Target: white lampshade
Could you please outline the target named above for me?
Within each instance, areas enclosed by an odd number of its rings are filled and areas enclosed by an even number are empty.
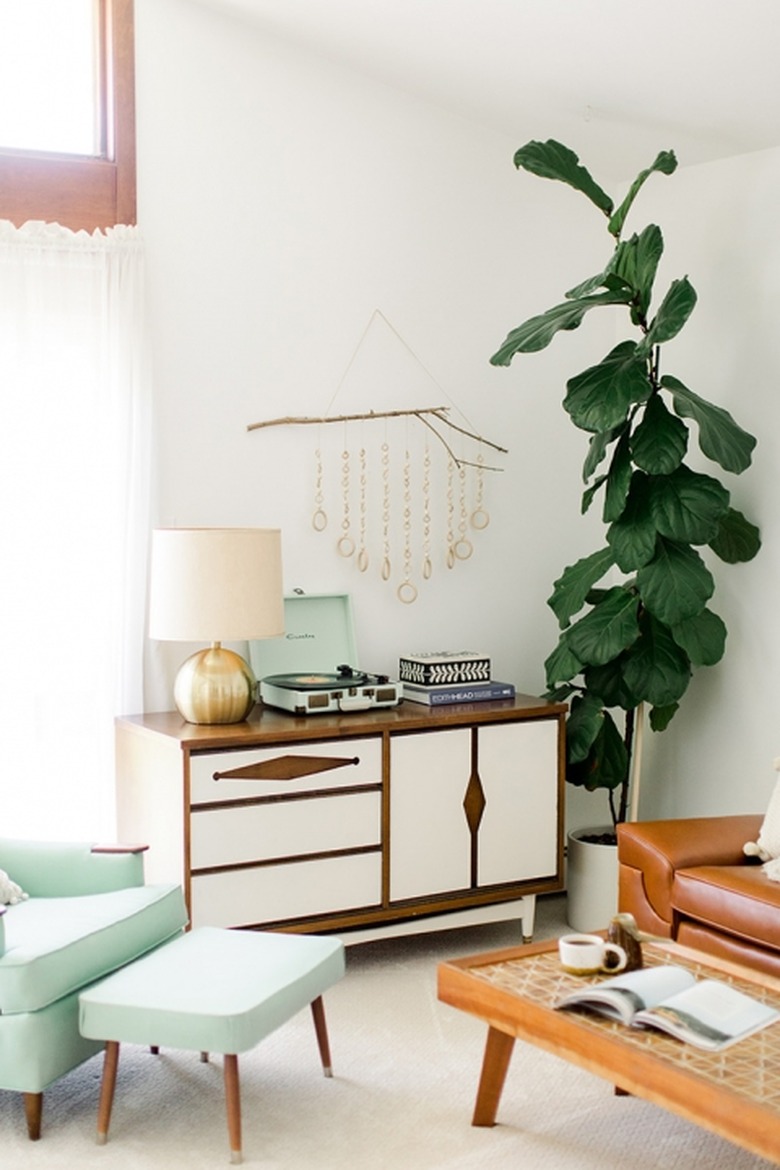
[[[172,528],[153,531],[149,635],[154,639],[174,641],[232,641],[279,636],[284,633],[284,613],[280,530],[252,528]]]
[[[180,669],[174,691],[177,707],[186,720],[195,723],[233,723],[245,719],[255,702],[256,681],[249,665],[240,656],[221,647],[221,641],[237,641],[280,636],[285,632],[280,530],[251,528],[189,528],[154,530],[152,546],[149,635],[156,640],[211,642],[211,648],[191,656]]]

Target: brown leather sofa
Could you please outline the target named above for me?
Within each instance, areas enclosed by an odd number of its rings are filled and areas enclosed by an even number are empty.
[[[699,949],[780,976],[780,882],[768,879],[758,862],[743,855],[743,845],[758,838],[764,815],[744,815],[625,823],[618,826],[619,910],[633,914],[640,929]]]

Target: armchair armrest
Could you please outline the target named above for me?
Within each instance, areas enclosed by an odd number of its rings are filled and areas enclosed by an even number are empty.
[[[618,825],[619,909],[633,913],[641,929],[671,936],[674,918],[671,900],[672,885],[676,870],[699,865],[735,865],[747,863],[742,847],[748,840],[756,840],[764,815],[756,814],[625,823]]]
[[[116,851],[116,847],[94,847],[92,843],[76,842],[42,842],[0,838],[0,867],[31,896],[70,896],[106,892],[144,884],[143,846],[133,846]]]

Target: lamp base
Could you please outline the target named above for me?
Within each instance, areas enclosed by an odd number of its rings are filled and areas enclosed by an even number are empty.
[[[235,652],[225,649],[217,642],[209,648],[195,653],[183,663],[177,675],[174,687],[174,697],[177,709],[186,721],[195,724],[230,724],[244,721],[255,704],[257,683],[253,672],[247,662]]]

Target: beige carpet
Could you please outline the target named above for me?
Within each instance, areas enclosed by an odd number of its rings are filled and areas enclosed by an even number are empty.
[[[610,1084],[530,1047],[517,1044],[495,1128],[474,1130],[469,1124],[484,1042],[484,1028],[478,1021],[437,1002],[435,983],[437,961],[517,942],[517,928],[505,924],[363,945],[348,951],[348,976],[325,996],[334,1065],[334,1079],[322,1077],[309,1012],[302,1014],[241,1059],[245,1164],[270,1170],[331,1170],[393,1168],[400,1170],[627,1170],[766,1170],[769,1164],[642,1101],[614,1096]],[[0,1169],[5,1170],[153,1170],[202,1170],[229,1164],[220,1059],[202,1065],[195,1054],[168,1051],[154,1058],[144,1048],[123,1048],[109,1143],[99,1148],[93,1139],[102,1060],[98,1056],[53,1086],[45,1099],[43,1140],[28,1143],[19,1097],[0,1091]],[[551,936],[563,930],[563,898],[541,899],[536,938]]]

